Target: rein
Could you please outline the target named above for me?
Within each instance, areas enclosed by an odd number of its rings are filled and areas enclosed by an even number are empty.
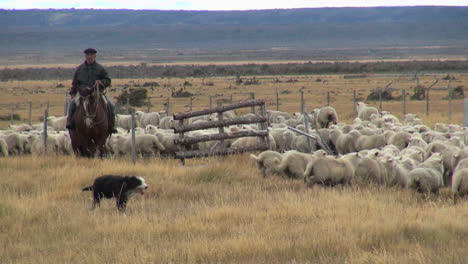
[[[91,114],[89,114],[85,106],[85,122],[89,128],[91,128],[104,122],[105,116],[105,112],[101,120],[97,121],[95,121],[99,105],[101,104],[101,96],[99,86],[97,86],[94,92],[90,95],[85,96],[84,98],[89,104],[89,97],[93,95],[96,95],[94,105],[90,107],[95,109],[94,110]],[[87,104],[85,103],[82,105],[84,106]],[[91,108],[90,111],[92,111]]]

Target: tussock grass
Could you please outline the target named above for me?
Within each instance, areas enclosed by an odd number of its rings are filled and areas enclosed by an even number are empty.
[[[448,195],[424,199],[412,191],[372,186],[356,185],[350,188],[306,188],[302,182],[271,176],[263,179],[247,155],[189,161],[185,167],[172,160],[145,160],[133,165],[126,159],[91,160],[68,157],[12,157],[0,159],[0,234],[2,263],[292,263],[465,263],[468,259],[468,202],[463,202],[454,206]],[[144,196],[136,195],[130,199],[126,213],[118,213],[113,200],[104,200],[99,208],[90,212],[91,196],[90,192],[81,192],[81,188],[90,184],[96,176],[106,173],[143,175],[150,187]]]

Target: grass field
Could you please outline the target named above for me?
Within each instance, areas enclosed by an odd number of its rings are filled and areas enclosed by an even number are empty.
[[[281,263],[468,263],[468,202],[453,205],[447,190],[443,190],[441,196],[424,200],[414,191],[356,185],[348,189],[306,188],[302,182],[272,177],[263,179],[247,155],[233,157],[196,160],[191,160],[186,168],[172,160],[145,160],[134,165],[126,160],[88,160],[69,157],[21,157],[0,159],[0,229],[2,263]],[[80,192],[81,188],[90,184],[95,176],[107,173],[144,175],[150,188],[145,195],[131,197],[126,214],[117,213],[114,201],[106,200],[97,210],[89,211],[92,201],[90,192]]]
[[[88,160],[71,157],[12,157],[0,159],[0,263],[468,263],[468,200],[454,206],[448,189],[443,189],[440,196],[424,199],[413,191],[363,185],[355,185],[351,188],[306,188],[303,182],[275,177],[262,178],[250,158],[246,154],[232,157],[188,160],[185,167],[175,160],[139,160],[135,166],[127,159]],[[267,109],[276,109],[276,89],[280,94],[279,110],[293,112],[300,110],[300,89],[304,86],[307,108],[312,109],[326,104],[326,92],[330,92],[332,105],[337,109],[341,121],[349,123],[354,117],[352,105],[352,91],[356,91],[358,98],[365,98],[372,88],[383,87],[393,79],[396,97],[403,88],[410,96],[414,82],[410,76],[373,75],[358,79],[344,79],[342,75],[304,75],[300,76],[256,76],[260,85],[235,85],[235,77],[196,79],[145,79],[139,80],[113,79],[113,86],[118,90],[110,93],[111,98],[118,95],[123,85],[156,81],[162,85],[150,93],[153,111],[163,109],[163,105],[171,90],[162,86],[179,88],[185,80],[193,84],[186,89],[195,94],[194,109],[199,110],[208,107],[208,95],[220,95],[212,100],[233,97],[234,101],[248,98],[250,92],[267,101]],[[38,123],[48,103],[50,107],[50,115],[63,116],[64,97],[71,81],[54,81],[0,82],[0,116],[9,116],[12,110],[21,116],[23,124],[28,116],[28,101],[33,102],[32,123]],[[150,186],[146,195],[131,197],[125,214],[117,213],[114,201],[105,200],[99,209],[89,211],[92,201],[90,192],[81,193],[81,188],[90,184],[96,176],[106,173],[143,175]],[[452,101],[452,121],[448,119],[448,101],[443,99],[447,91],[431,91],[430,116],[425,116],[425,101],[407,101],[407,112],[418,114],[426,124],[432,125],[438,122],[462,124],[463,99]],[[170,113],[188,110],[188,98],[171,99]],[[383,102],[383,108],[402,118],[402,101]],[[468,86],[468,74],[454,74],[453,86]],[[433,76],[421,76],[421,84],[427,86],[433,82]],[[11,121],[0,121],[0,129],[6,128]],[[440,80],[436,87],[443,87],[447,83]],[[202,85],[208,81],[213,82],[213,86]],[[65,88],[55,88],[59,84],[64,84]],[[369,103],[378,107],[378,101]]]
[[[251,98],[249,93],[254,92],[256,98],[266,99],[267,109],[276,110],[276,91],[278,91],[280,103],[279,110],[290,112],[297,112],[301,109],[300,100],[300,90],[304,89],[304,99],[309,110],[326,105],[327,99],[327,92],[330,92],[330,104],[337,109],[341,121],[351,122],[354,117],[353,106],[353,91],[356,91],[357,100],[364,101],[372,89],[385,87],[389,82],[393,80],[394,96],[401,97],[401,89],[405,89],[407,96],[406,112],[417,114],[426,124],[431,125],[438,122],[462,124],[463,118],[463,99],[452,100],[452,121],[448,119],[449,102],[445,99],[448,95],[448,90],[435,90],[430,93],[429,115],[426,116],[426,101],[409,101],[410,94],[412,96],[415,82],[410,75],[396,74],[392,75],[370,75],[365,78],[345,79],[343,75],[311,75],[289,76],[242,76],[243,80],[257,78],[259,85],[235,85],[235,77],[189,78],[167,78],[131,80],[127,79],[113,79],[113,86],[116,92],[108,92],[109,97],[113,98],[119,95],[123,86],[129,86],[142,85],[146,82],[156,82],[161,85],[148,93],[152,104],[150,111],[159,111],[164,109],[163,105],[171,94],[171,88],[179,89],[186,80],[192,85],[185,89],[194,94],[193,109],[198,110],[207,108],[209,104],[209,95],[213,96],[212,105],[216,105],[218,100],[231,100],[236,101]],[[32,101],[32,123],[40,122],[48,103],[50,108],[49,115],[60,116],[64,114],[65,97],[71,84],[71,80],[57,80],[55,81],[13,81],[0,83],[0,116],[9,117],[12,112],[20,115],[23,122],[27,121],[29,114],[29,107],[28,102]],[[435,75],[440,80],[433,88],[445,88],[448,82],[441,79],[447,74],[420,75],[420,84],[427,87],[433,83]],[[188,111],[189,98],[170,98],[170,114],[183,111]],[[395,100],[382,102],[382,109],[389,111],[401,118],[403,109],[401,100]],[[459,86],[468,87],[468,74],[451,74],[456,78],[449,85],[453,88]],[[10,120],[0,121],[0,129],[9,126]],[[370,101],[369,104],[378,107],[379,101]],[[209,82],[214,85],[210,86],[203,85]],[[147,111],[148,107],[142,107],[141,110]],[[56,89],[60,84],[65,86]]]

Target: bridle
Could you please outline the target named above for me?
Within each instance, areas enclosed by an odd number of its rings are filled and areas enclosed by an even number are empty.
[[[83,104],[85,115],[85,123],[87,127],[92,128],[104,122],[105,116],[104,114],[101,119],[99,121],[95,121],[95,120],[99,106],[101,103],[101,96],[100,92],[99,85],[98,85],[94,88],[92,93],[85,96],[82,96],[84,101]],[[94,104],[90,107],[90,114],[86,106],[90,104],[89,103],[90,96],[94,96],[95,100]]]

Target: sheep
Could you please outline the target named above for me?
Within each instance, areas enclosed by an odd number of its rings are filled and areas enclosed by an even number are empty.
[[[161,144],[158,138],[154,135],[144,134],[139,134],[141,135],[136,135],[135,140],[135,146],[136,154],[139,154],[143,156],[148,155],[155,156],[159,156],[160,152],[161,152],[165,151],[165,147]],[[124,143],[125,154],[126,153],[131,153],[132,140],[131,137],[126,137]]]
[[[370,121],[370,116],[373,114],[380,116],[380,115],[377,109],[374,107],[367,106],[366,104],[362,102],[358,102],[356,105],[356,109],[358,114],[358,116],[361,120],[365,120]]]
[[[167,116],[160,119],[159,128],[164,129],[173,129],[174,127],[174,121],[172,116]]]
[[[4,157],[8,157],[8,147],[7,143],[4,138],[0,137],[0,154]]]
[[[456,166],[457,166],[457,160],[459,156],[461,149],[455,146],[450,146],[450,145],[445,149],[443,150],[441,154],[442,156],[444,168],[445,169],[444,176],[444,182],[447,187],[451,182],[452,175]]]
[[[22,124],[18,125],[9,125],[9,128],[19,133],[33,130],[34,129],[31,125],[27,124]]]
[[[285,120],[289,119],[293,118],[292,117],[289,113],[285,112],[269,110],[267,110],[268,120],[269,118],[269,123],[277,123],[275,124],[281,123],[279,118],[278,117],[282,116]]]
[[[316,142],[314,139],[310,139],[310,146],[309,143],[309,138],[303,135],[298,135],[294,137],[291,143],[291,149],[297,150],[297,151],[305,153],[310,153],[316,150]]]
[[[34,139],[34,135],[32,134],[26,133],[28,134],[20,134],[20,138],[22,146],[21,145],[22,154],[31,154],[32,142],[33,144]]]
[[[157,132],[155,135],[158,139],[161,144],[163,145],[165,150],[161,152],[161,154],[166,155],[175,155],[175,152],[178,151],[177,145],[174,143],[174,139],[176,135],[172,133],[169,133]]]
[[[11,155],[18,155],[22,153],[23,151],[23,143],[22,145],[20,134],[16,132],[11,132],[13,133],[5,134],[0,134],[0,138],[1,136],[5,141],[7,145],[8,149],[8,154]]]
[[[160,119],[161,117],[159,112],[152,112],[148,113],[145,113],[141,116],[140,121],[140,126],[144,128],[146,128],[148,125],[159,126]]]
[[[393,186],[394,185],[401,187],[405,189],[408,187],[408,182],[409,180],[407,176],[410,171],[417,165],[412,159],[394,160],[396,159],[389,157],[384,160],[384,166],[387,171],[388,180],[387,185]]]
[[[458,197],[468,195],[468,159],[464,159],[459,162],[459,163],[455,169],[455,171],[452,178],[452,184],[451,188],[453,197],[454,204],[456,204],[458,199]]]
[[[325,106],[327,107],[321,107],[323,108],[313,110],[313,111],[312,115],[315,121],[319,124],[321,128],[328,128],[331,124],[335,124],[336,125],[338,121],[338,116],[336,111],[333,107],[329,106]]]
[[[408,183],[408,187],[417,191],[425,194],[434,193],[438,193],[440,187],[444,186],[443,179],[443,174],[444,170],[443,165],[443,161],[442,157],[440,153],[433,153],[433,155],[423,163],[420,164],[408,174],[409,181]]]
[[[412,146],[404,149],[400,152],[400,156],[403,158],[408,158],[413,160],[416,162],[420,163],[424,161],[425,157],[425,150],[420,147],[416,146]]]
[[[53,116],[49,116],[47,119],[48,123],[53,127],[55,131],[61,131],[66,130],[66,128],[67,116],[57,117]]]
[[[32,145],[31,150],[32,154],[37,155],[37,156],[45,154],[44,141],[44,136],[41,132],[41,135],[35,138],[35,139]],[[56,135],[47,134],[47,154],[58,154],[59,147],[59,143],[57,139]]]
[[[235,140],[231,145],[232,149],[237,149],[247,147],[253,147],[257,145],[261,142],[259,137],[243,137]],[[273,136],[269,133],[268,135],[269,139],[269,150],[275,150],[277,149],[275,140]]]
[[[355,170],[355,178],[363,182],[369,182],[381,185],[385,185],[388,181],[387,176],[387,171],[385,167],[381,162],[377,160],[377,156],[381,153],[377,152],[367,156],[363,156],[360,160]]]
[[[287,129],[271,129],[269,132],[273,137],[276,143],[277,150],[280,152],[284,152],[290,150],[291,150],[291,143],[295,136],[294,132],[291,131]]]
[[[332,141],[334,146],[339,154],[345,154],[353,152],[356,152],[356,147],[355,143],[356,139],[360,137],[361,136],[359,132],[357,130],[353,130],[346,134],[341,133],[340,131],[335,129],[330,132],[330,138]]]
[[[427,143],[420,137],[417,137],[413,135],[410,139],[407,147],[416,146],[420,147],[424,149],[428,148],[427,147]]]
[[[401,131],[396,133],[389,138],[388,143],[389,144],[396,146],[399,150],[401,150],[407,147],[409,143],[412,135],[405,131]]]
[[[320,184],[329,185],[333,186],[339,184],[350,185],[354,174],[354,169],[352,165],[349,161],[345,159],[328,156],[324,157],[318,157],[308,163],[304,172],[304,180],[305,184],[309,187],[315,184]]]
[[[276,168],[276,171],[287,177],[292,178],[303,178],[306,167],[309,162],[317,158],[319,156],[312,154],[308,154],[299,152],[295,150],[292,150],[285,153],[280,163]]]
[[[275,173],[277,173],[277,168],[283,157],[279,152],[273,151],[268,150],[261,153],[257,156],[253,154],[250,155],[251,158],[256,161],[258,169],[261,171],[262,175],[264,178],[268,175]]]
[[[386,146],[388,141],[392,136],[395,132],[391,131],[388,130],[383,133],[369,136],[361,135],[352,139],[355,145],[356,152],[357,151],[359,151],[367,149],[380,149]]]
[[[117,114],[115,119],[116,125],[121,127],[126,130],[129,131],[132,129],[132,120],[131,115],[127,115]],[[136,120],[137,123],[134,125],[138,126],[138,121]]]
[[[425,150],[425,159],[427,159],[431,154],[432,153],[436,152],[437,153],[442,153],[448,146],[447,142],[437,140],[428,144]]]

